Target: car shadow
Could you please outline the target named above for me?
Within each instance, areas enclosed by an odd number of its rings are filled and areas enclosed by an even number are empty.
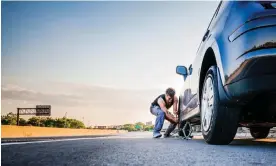
[[[186,140],[187,142],[191,141],[206,145],[215,146],[222,146],[239,147],[257,147],[255,146],[262,147],[269,147],[276,148],[276,138],[257,139],[249,138],[236,138],[228,145],[215,145],[207,144],[203,138],[199,138],[201,139],[196,139]]]
[[[276,139],[274,138],[258,139],[248,138],[250,139],[236,139],[231,142],[230,146],[263,146],[276,147]]]

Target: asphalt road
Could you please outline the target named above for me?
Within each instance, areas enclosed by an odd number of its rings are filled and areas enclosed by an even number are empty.
[[[151,133],[129,133],[118,136],[105,137],[85,138],[66,140],[54,140],[35,142],[17,142],[17,144],[9,144],[2,143],[2,156],[1,161],[2,165],[26,165],[35,166],[40,165],[42,166],[47,165],[51,166],[56,165],[70,165],[74,166],[79,165],[149,165],[204,165],[217,165],[221,166],[225,165],[229,166],[234,165],[276,165],[276,143],[275,139],[267,139],[263,141],[254,141],[250,139],[239,139],[234,141],[229,145],[220,146],[208,145],[201,139],[185,140],[178,138],[167,138],[155,139],[151,138]]]

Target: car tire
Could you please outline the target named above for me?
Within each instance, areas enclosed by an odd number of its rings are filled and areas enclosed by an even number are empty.
[[[250,128],[250,133],[253,138],[258,139],[265,138],[269,135],[270,129],[271,128],[261,127],[254,127]]]
[[[205,76],[204,82],[202,87],[200,100],[201,122],[201,127],[203,136],[205,140],[208,144],[222,145],[226,145],[232,142],[236,134],[238,126],[239,117],[239,113],[240,113],[239,109],[226,107],[220,104],[218,88],[217,70],[217,66],[211,66],[208,70]]]

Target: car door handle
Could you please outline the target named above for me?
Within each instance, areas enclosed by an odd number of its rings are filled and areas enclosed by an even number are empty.
[[[207,30],[203,37],[203,40],[202,41],[204,42],[208,36],[210,31],[208,30]]]

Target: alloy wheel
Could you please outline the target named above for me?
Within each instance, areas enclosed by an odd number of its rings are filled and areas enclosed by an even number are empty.
[[[201,119],[202,127],[205,132],[207,132],[209,130],[213,113],[214,97],[214,87],[213,82],[211,77],[208,77],[205,82],[203,88],[203,95],[201,101],[201,112],[202,110]]]

